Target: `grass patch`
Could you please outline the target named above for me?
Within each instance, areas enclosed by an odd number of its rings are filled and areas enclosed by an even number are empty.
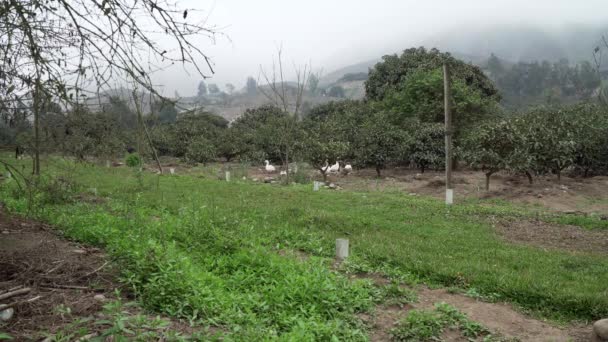
[[[496,296],[548,317],[563,319],[596,319],[608,315],[608,295],[605,290],[608,279],[608,257],[595,254],[571,253],[510,244],[499,239],[487,221],[489,217],[530,217],[544,214],[500,202],[484,205],[471,201],[448,208],[439,200],[397,193],[330,191],[313,192],[309,185],[280,186],[243,181],[237,178],[230,183],[196,176],[138,174],[125,168],[102,168],[78,165],[52,158],[43,166],[49,178],[70,174],[70,179],[86,188],[95,188],[106,201],[98,205],[75,202],[41,204],[35,214],[40,218],[60,226],[72,238],[104,246],[123,264],[125,279],[148,307],[168,314],[200,319],[206,323],[222,326],[242,338],[256,339],[261,336],[324,339],[365,339],[365,333],[353,314],[372,308],[375,296],[369,284],[352,282],[329,271],[327,258],[333,256],[336,237],[349,237],[353,256],[344,267],[349,273],[379,271],[405,283],[424,282],[475,290],[475,297]],[[27,212],[25,198],[15,198],[12,183],[2,184],[1,195],[8,208],[19,213]],[[302,250],[312,256],[304,262],[280,256],[277,251],[283,249]]]
[[[443,303],[437,303],[434,310],[411,310],[406,317],[397,323],[395,328],[391,330],[391,335],[394,341],[435,341],[439,340],[444,331],[448,328],[457,329],[466,337],[471,339],[475,339],[483,336],[485,341],[493,340],[489,330],[480,324],[471,320],[465,315],[449,304]]]

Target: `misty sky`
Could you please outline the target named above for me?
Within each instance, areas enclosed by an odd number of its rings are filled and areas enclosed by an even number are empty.
[[[286,63],[291,71],[294,63],[299,65],[310,62],[314,69],[322,69],[326,73],[338,68],[422,44],[425,40],[443,33],[461,30],[481,29],[495,25],[532,25],[548,30],[558,30],[566,25],[608,23],[608,0],[380,0],[369,1],[359,0],[311,0],[303,1],[281,0],[180,0],[179,4],[185,8],[202,10],[189,14],[193,21],[208,18],[207,24],[217,27],[226,37],[218,36],[214,43],[205,38],[199,39],[199,46],[214,60],[216,74],[206,83],[216,83],[222,87],[229,81],[240,88],[249,74],[257,78],[260,65],[270,66],[278,45],[282,45]],[[154,77],[158,82],[164,85],[164,92],[170,96],[175,89],[183,96],[193,95],[200,78],[196,73],[187,74],[181,67],[175,67]]]

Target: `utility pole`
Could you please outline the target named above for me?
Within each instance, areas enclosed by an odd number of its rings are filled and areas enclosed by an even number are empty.
[[[446,205],[453,205],[452,169],[452,124],[451,101],[451,86],[449,65],[445,62],[443,66],[444,78],[444,97],[445,119],[445,150],[446,186],[446,197],[445,199]]]

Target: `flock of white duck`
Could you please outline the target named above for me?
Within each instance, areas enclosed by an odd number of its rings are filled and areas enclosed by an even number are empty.
[[[347,163],[342,167],[339,161],[330,166],[327,160],[323,168],[323,172],[328,174],[335,173],[340,173],[341,171],[346,174],[349,174],[353,169],[351,164]],[[276,167],[270,164],[269,160],[265,160],[265,171],[268,173],[272,173],[276,172]],[[280,175],[286,175],[287,173],[285,170],[280,171]],[[297,171],[297,168],[293,171]],[[289,169],[292,170],[292,168]]]

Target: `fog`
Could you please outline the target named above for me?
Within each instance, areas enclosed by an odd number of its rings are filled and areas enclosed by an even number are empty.
[[[257,77],[261,65],[269,68],[279,46],[284,50],[284,62],[291,71],[294,65],[311,64],[316,71],[322,70],[326,73],[347,65],[379,57],[384,54],[397,52],[409,47],[423,45],[439,45],[451,50],[470,50],[472,46],[466,45],[467,37],[473,33],[496,30],[516,30],[522,27],[534,28],[547,33],[568,31],[570,27],[598,27],[608,22],[608,0],[568,0],[425,0],[380,0],[372,1],[350,0],[311,0],[304,2],[285,0],[223,0],[219,1],[181,0],[179,5],[190,10],[189,20],[206,20],[206,24],[220,32],[214,41],[203,37],[196,39],[198,46],[212,58],[215,72],[207,82],[222,86],[229,82],[241,89],[247,76]],[[182,96],[193,95],[201,78],[198,74],[182,67],[173,67],[155,75],[155,81],[162,85],[165,93],[172,95],[175,90]],[[484,44],[492,44],[492,35],[488,35]],[[471,51],[456,51],[465,54]],[[589,47],[596,42],[589,41]],[[460,42],[455,45],[449,42]]]

